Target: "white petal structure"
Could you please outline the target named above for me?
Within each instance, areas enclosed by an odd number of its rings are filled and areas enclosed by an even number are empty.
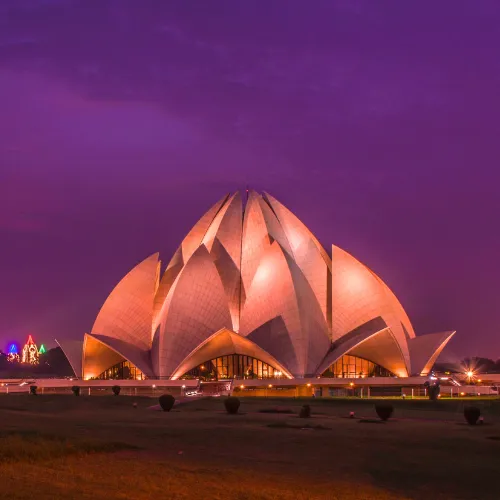
[[[331,302],[330,298],[331,276],[331,259],[317,239],[301,221],[290,211],[283,205],[270,195],[266,193],[265,197],[268,202],[275,213],[286,235],[292,250],[294,258],[312,288],[327,323],[331,324]]]
[[[105,302],[100,311],[93,326],[91,333],[119,339],[144,350],[149,348],[151,344],[151,328],[153,313],[154,296],[158,286],[159,267],[158,252],[146,259],[135,267],[118,283]]]
[[[232,324],[230,312],[224,288],[216,267],[206,247],[202,244],[192,255],[171,288],[164,305],[161,315],[161,321],[158,333],[159,337],[155,343],[153,351],[153,365],[156,373],[161,377],[170,377],[177,365],[196,347],[214,333],[222,328],[231,328]]]
[[[367,267],[339,247],[332,246],[332,339],[337,340],[376,317],[381,316],[392,332],[401,350],[404,360],[405,369],[400,373],[406,376],[411,372],[408,339],[414,337],[413,329],[409,320],[398,300],[385,284]]]
[[[367,322],[350,332],[333,343],[329,351],[318,368],[317,373],[323,373],[332,365],[346,354],[370,361],[384,368],[393,374],[402,377],[408,376],[404,357],[400,346],[395,336],[384,320],[379,316]]]
[[[412,369],[414,375],[428,375],[438,356],[455,333],[454,331],[449,331],[447,332],[437,333],[424,335],[413,338],[409,341],[410,352],[412,360]]]
[[[307,375],[314,375],[316,368],[330,344],[327,325],[311,288],[295,262],[275,240],[261,258],[248,291],[241,319],[241,334],[248,337],[282,362],[294,376],[303,377]]]
[[[417,336],[404,309],[388,286],[371,270],[342,249],[333,245],[331,257],[311,232],[291,211],[270,195],[249,191],[244,201],[239,193],[225,196],[208,210],[188,233],[161,275],[159,256],[154,254],[132,269],[116,286],[104,303],[90,333],[84,336],[83,352],[68,342],[61,343],[76,373],[87,378],[116,378],[121,376],[180,378],[198,373],[204,364],[216,367],[217,376],[240,377],[252,372],[264,376],[269,373],[287,378],[322,376],[345,358],[359,359],[382,372],[402,377],[412,374],[428,374],[438,355],[455,332]]]
[[[68,360],[74,372],[77,377],[83,377],[83,340],[61,340],[55,339],[57,344],[60,346],[64,354]]]
[[[233,330],[237,332],[239,328],[239,317],[241,294],[241,253],[242,247],[241,243],[242,233],[242,202],[240,194],[236,192],[218,213],[202,241],[209,251],[213,259],[224,288],[231,316]]]

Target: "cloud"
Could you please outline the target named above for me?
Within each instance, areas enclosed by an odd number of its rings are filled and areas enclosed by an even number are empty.
[[[115,277],[108,274],[103,258],[116,263],[117,276],[133,260],[160,246],[168,253],[176,246],[187,228],[222,192],[247,186],[269,190],[296,212],[327,245],[333,240],[377,265],[381,275],[414,291],[413,306],[423,330],[434,329],[424,310],[430,288],[439,289],[431,301],[452,295],[461,304],[440,308],[442,328],[476,328],[477,316],[467,290],[484,288],[485,277],[494,274],[462,263],[494,261],[500,233],[489,228],[491,215],[499,212],[495,158],[499,157],[498,134],[500,63],[498,56],[500,3],[495,0],[457,4],[455,0],[408,2],[389,0],[277,0],[272,2],[125,0],[116,1],[0,0],[0,228],[12,243],[2,247],[3,276],[11,271],[3,289],[13,308],[22,303],[21,318],[29,315],[22,300],[31,278],[40,280],[40,270],[27,264],[34,251],[53,269],[65,258],[71,274],[61,273],[63,293],[79,279],[88,279],[88,294],[100,285],[104,290]],[[74,255],[82,260],[82,270],[102,265],[91,277],[74,269]],[[440,275],[459,276],[467,286],[439,279]],[[18,284],[19,268],[30,278]],[[484,324],[495,322],[486,313],[480,316]],[[34,324],[40,311],[31,311]]]
[[[460,37],[464,28],[482,19],[475,8],[450,21],[448,8],[433,5],[432,16],[424,6],[389,9],[382,1],[376,9],[370,1],[315,2],[314,7],[305,8],[303,3],[294,1],[267,3],[201,2],[149,2],[151,9],[133,2],[66,3],[62,2],[32,3],[30,8],[11,8],[4,17],[4,30],[0,30],[0,43],[5,45],[0,59],[6,67],[35,70],[64,81],[92,100],[149,102],[161,105],[166,112],[177,114],[209,130],[215,125],[219,134],[227,137],[271,134],[279,127],[282,135],[295,137],[297,128],[294,117],[307,128],[313,122],[325,127],[347,122],[359,123],[368,118],[383,119],[413,109],[433,111],[441,106],[452,106],[458,97],[450,88],[463,66],[456,44],[462,45]],[[485,29],[482,37],[492,37],[491,30]],[[440,23],[447,21],[445,34]]]
[[[49,195],[41,184],[28,179],[23,176],[21,172],[15,173],[9,172],[0,176],[0,231],[11,231],[25,233],[40,232],[48,228],[49,222],[53,217],[61,208],[59,201],[54,197]]]

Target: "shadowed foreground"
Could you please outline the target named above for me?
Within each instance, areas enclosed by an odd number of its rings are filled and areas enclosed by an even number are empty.
[[[181,406],[169,413],[146,410],[155,401],[150,398],[46,396],[0,396],[0,411],[3,429],[0,435],[0,471],[3,496],[11,498],[76,498],[113,499],[117,498],[222,499],[360,499],[423,498],[498,498],[495,480],[500,443],[500,404],[495,401],[483,402],[486,425],[473,427],[464,425],[460,402],[395,401],[395,419],[384,424],[366,423],[344,417],[352,410],[359,416],[374,417],[373,402],[334,400],[312,402],[313,419],[299,419],[296,415],[303,401],[243,399],[240,409],[242,415],[230,416],[224,413],[221,399],[197,401]],[[261,413],[279,406],[295,413]]]

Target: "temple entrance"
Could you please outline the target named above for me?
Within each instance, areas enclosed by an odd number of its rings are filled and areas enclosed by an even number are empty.
[[[227,379],[256,379],[279,378],[284,377],[283,373],[272,366],[256,358],[244,355],[234,354],[219,357],[206,361],[185,373],[181,378],[187,379],[192,378],[197,378],[206,381],[215,381]]]

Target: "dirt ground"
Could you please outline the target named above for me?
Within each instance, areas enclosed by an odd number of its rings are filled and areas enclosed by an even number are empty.
[[[155,399],[124,396],[77,397],[66,395],[1,395],[0,400],[0,476],[3,480],[0,498],[44,498],[143,499],[149,498],[188,499],[192,498],[253,500],[282,499],[489,499],[498,498],[497,476],[500,469],[500,401],[489,400],[473,403],[480,406],[485,419],[484,425],[470,426],[464,422],[463,407],[471,401],[388,401],[396,407],[393,417],[387,423],[379,423],[374,410],[375,401],[343,400],[241,399],[240,415],[226,415],[221,397],[181,404],[169,413],[149,410]],[[297,418],[299,408],[306,403],[311,404],[313,415],[310,419]],[[287,412],[292,413],[268,413],[261,410]],[[348,418],[351,411],[355,411],[355,418]]]

